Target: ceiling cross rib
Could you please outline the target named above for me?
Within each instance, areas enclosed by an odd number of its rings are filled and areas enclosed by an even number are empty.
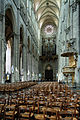
[[[51,24],[56,26],[57,27],[58,27],[59,17],[60,6],[61,0],[34,0],[34,3],[36,7],[35,13],[37,17],[37,20],[41,29],[42,29],[43,26],[49,25],[50,22]]]
[[[42,5],[43,5],[47,2],[45,1],[41,3],[36,11],[37,12],[41,9]],[[51,3],[53,5],[59,10],[59,9],[58,5],[53,2],[49,0],[48,3]],[[48,6],[49,6],[49,5],[48,4]]]
[[[39,20],[40,21],[42,17],[43,19],[44,15],[48,14],[46,13],[51,13],[52,15],[51,16],[56,18],[57,19],[59,18],[55,15],[57,14],[54,14],[54,13],[50,11],[45,11],[47,12],[43,13]]]

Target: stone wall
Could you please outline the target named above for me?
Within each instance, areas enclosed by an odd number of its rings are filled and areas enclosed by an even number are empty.
[[[39,57],[38,53],[34,55],[34,58],[32,54],[33,53],[32,48],[32,40],[34,44],[34,46],[36,51],[38,51],[38,39],[36,38],[40,38],[36,36],[38,36],[38,32],[37,34],[35,34],[33,26],[34,26],[34,25],[31,20],[32,20],[32,16],[30,16],[30,14],[28,10],[28,7],[25,5],[27,5],[25,1],[24,2],[21,0],[0,0],[0,83],[5,83],[5,80],[4,75],[5,77],[4,68],[4,56],[6,51],[6,47],[5,32],[5,13],[8,8],[10,9],[13,17],[13,24],[14,40],[14,54],[12,62],[12,64],[14,68],[14,73],[12,73],[11,83],[12,82],[16,82],[20,80],[19,73],[19,58],[20,50],[19,52],[20,36],[20,28],[22,25],[23,31],[23,81],[32,80],[32,71],[36,72],[35,73],[34,78],[35,80],[38,79],[38,57]],[[31,40],[30,44],[31,48],[30,52],[28,52],[27,42],[28,38],[28,36],[30,36],[30,40]],[[36,21],[35,18],[33,22],[35,22],[36,24],[36,28],[38,25]],[[30,18],[30,27],[28,22],[29,21]],[[28,69],[30,73],[29,74],[31,75],[28,75]],[[32,5],[31,1],[29,4],[31,4],[31,7]],[[32,8],[30,12],[32,13],[33,9],[32,11]],[[36,67],[35,65],[36,63]]]
[[[79,61],[79,48],[80,50],[79,41],[79,3],[73,0],[74,1],[70,0],[66,0],[66,2],[62,1],[61,4],[60,16],[59,25],[57,40],[57,51],[59,60],[58,64],[59,62],[58,66],[59,70],[58,71],[58,79],[61,80],[65,78],[62,72],[62,68],[65,66],[69,66],[69,57],[62,57],[61,54],[62,52],[63,54],[65,49],[66,51],[66,46],[67,42],[73,42],[71,43],[73,50],[74,52],[75,50],[76,54],[74,57],[76,56],[76,59],[75,57],[77,64],[77,65],[75,69],[75,80],[73,80],[77,83],[80,83],[79,77],[79,73],[80,74],[78,69],[79,63],[78,65]]]

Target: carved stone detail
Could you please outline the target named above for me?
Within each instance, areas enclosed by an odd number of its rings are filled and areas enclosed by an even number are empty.
[[[72,12],[75,12],[77,9],[77,3],[75,1],[72,6]]]

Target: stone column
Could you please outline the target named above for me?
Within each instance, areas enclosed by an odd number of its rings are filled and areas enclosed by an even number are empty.
[[[28,37],[28,30],[27,32],[28,28],[26,25],[26,81],[28,81],[28,74],[27,76],[28,72],[28,47],[27,49],[28,43],[27,41]]]
[[[27,42],[26,38],[27,40],[26,36],[26,32],[25,30],[24,35],[23,48],[23,67],[24,71],[23,69],[24,77],[24,81],[28,80],[27,79],[26,72],[28,71],[26,70],[27,64],[26,63],[27,59],[26,50],[27,46]]]
[[[12,73],[12,82],[18,82],[19,80],[19,49],[20,35],[20,30],[19,23],[20,19],[19,21],[20,10],[18,5],[17,9],[16,18],[16,23],[14,27],[14,48],[13,52],[14,50],[13,55],[12,64],[14,67],[14,73]]]
[[[32,41],[33,39],[31,34],[31,66],[30,71],[31,69],[30,73],[31,71],[31,78],[30,76],[31,79],[30,80],[32,81],[32,51],[33,53],[32,48]]]
[[[5,43],[5,15],[4,4],[4,0],[0,0],[0,83],[4,83],[5,82],[4,79],[4,59],[5,51],[3,50],[6,50],[6,47],[4,43]]]
[[[78,57],[77,64],[77,68],[75,72],[76,76],[75,77],[77,85],[80,86],[80,3],[78,4],[77,5],[78,9],[77,7],[78,20],[78,26],[77,24],[78,28],[78,32],[76,33],[78,33],[77,37],[78,41]]]
[[[12,82],[18,82],[19,80],[19,41],[20,37],[18,33],[14,33],[14,51],[13,55],[14,53],[13,57],[12,64],[14,67],[14,73],[12,73]]]

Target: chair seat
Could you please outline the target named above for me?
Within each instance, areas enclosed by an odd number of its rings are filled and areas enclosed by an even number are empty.
[[[6,119],[10,120],[8,119],[12,120],[12,116],[6,116]]]
[[[60,111],[60,109],[61,108],[57,107],[52,108],[56,111]]]
[[[76,120],[77,120],[77,118],[65,117],[64,120],[73,120],[71,119]]]
[[[69,109],[66,111],[69,111],[73,113],[75,112],[75,110],[73,109]],[[80,113],[76,110],[76,114],[78,114]]]
[[[19,107],[22,109],[26,109],[27,106],[25,105],[20,105]]]
[[[23,117],[27,117],[28,118],[30,113],[28,112],[24,112],[26,113],[21,113],[22,118]]]
[[[10,112],[6,112],[5,115],[8,115],[12,116],[13,115],[13,111],[8,111]],[[15,116],[17,113],[17,111],[15,111]]]
[[[35,109],[34,110],[38,110],[38,107],[36,107],[34,108],[33,106],[31,107],[30,107],[33,111],[33,108]]]
[[[29,115],[27,114],[21,114],[22,118],[23,117],[29,118]]]
[[[39,120],[45,120],[43,119],[48,116],[46,114],[44,118],[44,116],[43,114],[37,114],[36,113],[35,118]]]
[[[12,116],[13,112],[14,111],[8,111],[10,112],[6,112],[5,115],[9,115]]]
[[[21,116],[24,117],[28,118],[30,114],[30,118],[31,117],[33,116],[33,113],[29,114],[31,113],[27,112],[24,112],[26,113],[22,113]]]

